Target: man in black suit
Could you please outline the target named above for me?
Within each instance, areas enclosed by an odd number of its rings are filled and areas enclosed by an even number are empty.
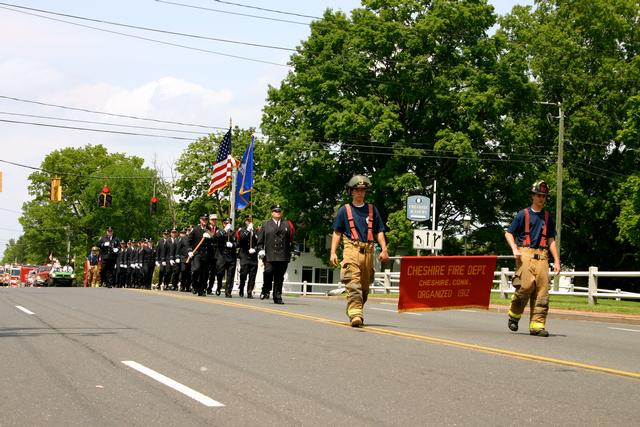
[[[113,235],[113,229],[109,226],[106,230],[106,235],[102,236],[96,245],[100,249],[101,257],[101,280],[102,284],[110,288],[114,285],[115,279],[115,267],[117,255],[120,249],[120,243],[118,238]]]
[[[206,296],[208,273],[209,269],[208,262],[208,255],[210,248],[211,233],[207,223],[208,215],[205,214],[200,216],[198,224],[189,235],[189,250],[188,254],[190,258],[192,273],[192,286],[195,292],[200,296]]]
[[[233,229],[231,217],[224,220],[224,228],[219,230],[216,235],[218,248],[217,255],[217,284],[216,295],[219,295],[221,290],[223,277],[226,273],[226,278],[225,297],[231,298],[234,285],[235,274],[237,259],[236,253],[237,241],[235,233]]]
[[[264,267],[264,271],[263,275],[264,281],[260,299],[268,299],[271,291],[273,288],[273,299],[275,304],[284,304],[282,297],[282,291],[284,278],[291,256],[294,246],[294,228],[292,223],[287,220],[282,220],[282,209],[280,205],[276,204],[271,207],[272,214],[272,218],[264,223],[258,235],[257,247],[259,258],[263,259]]]
[[[176,260],[177,260],[180,273],[179,282],[180,280],[180,291],[189,293],[191,285],[191,269],[190,263],[187,263],[189,249],[189,242],[187,232],[187,228],[180,230],[180,235],[178,239],[176,254]]]
[[[245,282],[246,284],[247,298],[252,299],[256,276],[257,274],[258,260],[256,248],[257,244],[257,236],[255,232],[252,219],[252,215],[248,215],[245,220],[245,227],[239,229],[237,233],[238,239],[240,266],[240,273],[239,296],[244,297]]]

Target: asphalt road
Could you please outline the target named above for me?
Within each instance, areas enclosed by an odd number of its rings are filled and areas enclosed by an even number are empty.
[[[180,293],[97,288],[1,288],[0,293],[0,426],[290,426],[565,425],[638,425],[640,421],[640,325],[553,319],[549,321],[550,338],[531,337],[527,331],[509,333],[504,314],[479,310],[465,310],[398,314],[391,303],[371,301],[365,309],[365,329],[347,327],[344,299],[286,298],[284,307],[266,301],[215,297],[202,298]]]

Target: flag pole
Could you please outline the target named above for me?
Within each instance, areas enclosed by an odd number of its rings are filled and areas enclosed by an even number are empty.
[[[232,171],[232,178],[230,192],[230,197],[229,216],[231,219],[231,224],[233,229],[235,229],[235,199],[237,175],[237,165],[234,160]],[[230,131],[232,128],[232,121],[231,116],[229,121]],[[230,150],[230,156],[233,158],[232,150]],[[233,145],[230,146],[233,147]]]

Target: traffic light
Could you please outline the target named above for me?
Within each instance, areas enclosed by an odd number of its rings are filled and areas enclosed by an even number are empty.
[[[52,178],[51,183],[50,200],[55,201],[60,201],[62,200],[62,196],[61,179],[56,176]]]
[[[150,212],[151,214],[155,214],[157,211],[157,204],[158,200],[154,195],[150,200]]]
[[[112,197],[110,193],[110,191],[107,185],[105,184],[101,193],[98,200],[99,207],[103,208],[110,207],[112,202]]]

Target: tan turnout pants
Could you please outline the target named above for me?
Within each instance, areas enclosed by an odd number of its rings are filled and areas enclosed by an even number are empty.
[[[374,277],[373,260],[373,255],[374,247],[373,243],[366,243],[343,238],[343,260],[341,264],[341,280],[347,290],[347,314],[350,319],[357,317],[364,319],[363,312],[363,307],[367,300],[369,289]]]
[[[87,284],[88,287],[99,287],[100,281],[100,276],[98,266],[99,265],[89,266],[89,270]]]
[[[522,254],[521,261],[516,263],[516,269],[513,279],[513,285],[515,289],[509,311],[509,316],[516,319],[520,319],[529,300],[530,302],[530,322],[529,326],[530,330],[537,330],[544,329],[548,312],[549,304],[549,264],[548,251],[541,249],[523,248],[519,248],[520,253]]]

